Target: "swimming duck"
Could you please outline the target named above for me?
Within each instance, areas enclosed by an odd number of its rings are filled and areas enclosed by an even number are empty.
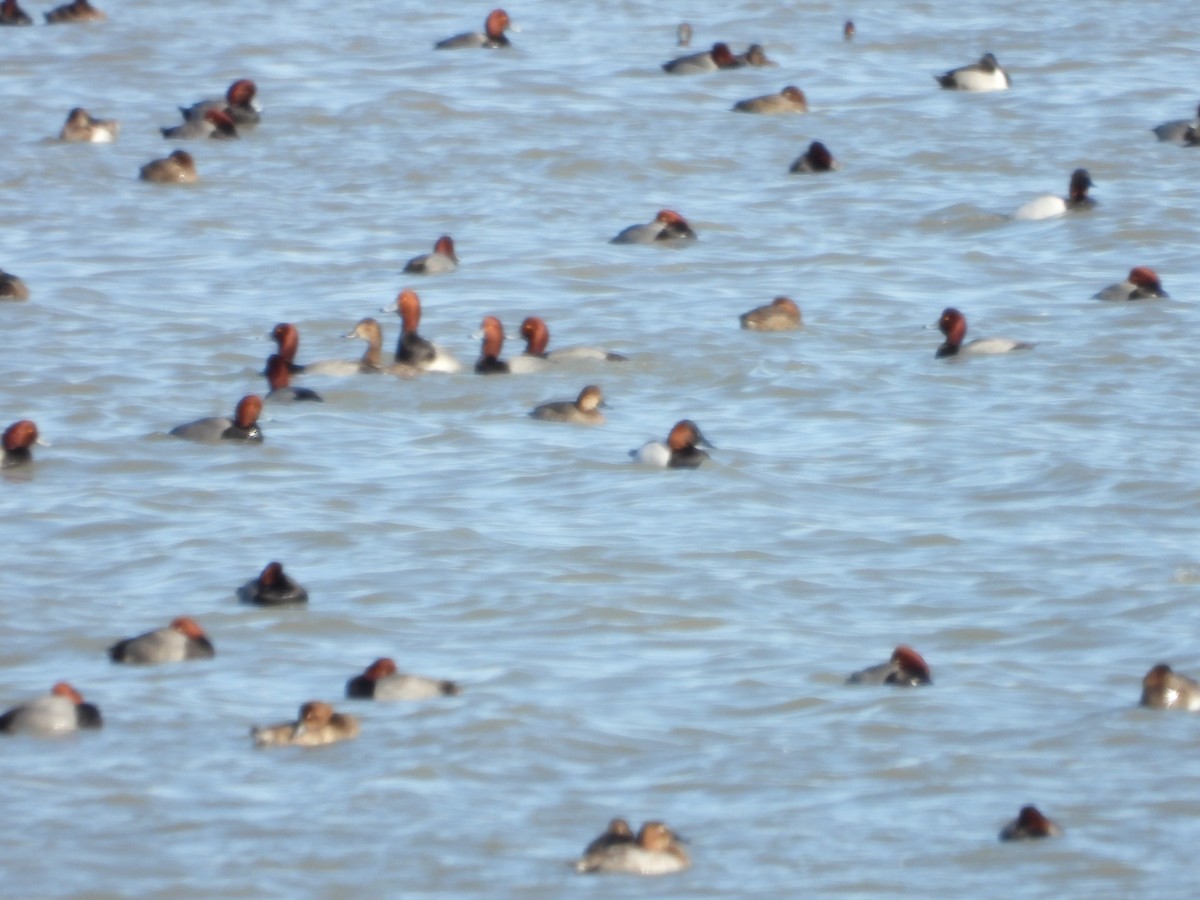
[[[1042,814],[1037,808],[1031,805],[1026,805],[1020,810],[1017,818],[1006,824],[999,834],[999,840],[1004,841],[1022,840],[1061,836],[1063,832],[1061,828]]]
[[[84,108],[74,108],[69,112],[58,139],[65,142],[111,143],[115,141],[121,124],[115,120],[103,120],[92,117]]]
[[[802,318],[800,310],[793,300],[785,296],[779,296],[774,299],[771,304],[758,307],[740,315],[739,320],[743,329],[766,331],[779,331],[796,330],[802,326]]]
[[[262,571],[258,577],[247,582],[237,589],[237,595],[242,602],[263,606],[271,606],[304,603],[308,601],[308,594],[306,590],[285,573],[282,564],[278,562],[271,562]]]
[[[651,821],[643,824],[635,839],[631,841],[622,840],[619,834],[615,834],[593,850],[595,840],[575,866],[576,871],[581,873],[612,872],[653,876],[681,872],[689,867],[690,859],[676,835],[664,823]]]
[[[545,421],[564,422],[586,425],[596,425],[603,424],[605,420],[604,415],[596,408],[605,406],[601,389],[595,385],[588,385],[582,389],[575,401],[557,401],[545,403],[534,408],[529,414],[532,418]]]
[[[460,688],[452,681],[432,679],[424,676],[400,673],[394,661],[389,658],[381,658],[372,663],[362,674],[354,677],[346,684],[346,697],[354,699],[371,699],[379,701],[415,701],[460,694]]]
[[[284,745],[308,747],[319,746],[356,738],[361,731],[357,717],[335,712],[329,704],[319,701],[308,701],[300,707],[297,720],[276,725],[251,728],[251,736],[257,746],[277,746]]]
[[[975,92],[985,92],[1005,90],[1011,86],[1011,79],[1006,71],[1001,67],[993,54],[987,52],[978,62],[955,69],[934,77],[941,87],[945,89]]]

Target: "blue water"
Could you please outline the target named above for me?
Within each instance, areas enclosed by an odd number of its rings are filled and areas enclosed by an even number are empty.
[[[1197,150],[1156,144],[1150,127],[1196,109],[1197,29],[1171,4],[930,4],[873,12],[820,3],[520,5],[512,53],[433,53],[433,40],[481,25],[486,7],[412,4],[111,4],[105,25],[0,30],[8,139],[0,176],[5,212],[0,264],[31,286],[30,303],[0,305],[0,419],[35,418],[46,441],[33,467],[0,475],[0,537],[6,549],[0,613],[0,708],[69,680],[105,713],[106,729],[72,740],[5,740],[0,797],[6,892],[18,896],[834,896],[1190,896],[1199,719],[1136,709],[1142,675],[1158,660],[1197,675],[1196,432]],[[263,447],[187,445],[162,433],[258,390],[271,326],[289,320],[301,330],[300,362],[358,356],[363,345],[339,337],[371,314],[395,343],[397,319],[377,311],[408,285],[422,295],[422,331],[469,365],[461,376],[306,378],[327,402],[266,411]],[[238,143],[190,144],[203,182],[180,189],[138,183],[138,166],[171,150],[156,128],[241,76],[256,79],[265,122]],[[613,815],[665,821],[689,838],[692,870],[656,880],[577,877],[567,864]],[[535,375],[483,379],[469,373],[481,317],[501,316],[514,355],[522,317],[543,315],[556,345],[595,344],[630,355],[628,364],[573,364]],[[218,648],[215,662],[144,669],[111,666],[104,648],[185,613],[198,618]],[[327,749],[255,751],[247,732],[320,697],[363,717],[362,737]],[[382,654],[409,670],[460,682],[463,695],[420,705],[356,705],[340,699],[345,681]],[[681,18],[695,26],[694,45],[763,43],[779,67],[676,78],[662,74]],[[700,471],[645,471],[625,454],[690,416],[718,448]],[[971,337],[1004,336],[1037,343],[1033,351],[989,359],[935,360],[937,314],[951,304],[967,314]],[[930,661],[935,687],[909,692],[844,686],[847,673],[883,660],[903,641]],[[275,558],[310,590],[308,610],[239,607],[233,590]],[[1006,218],[1038,193],[1062,194],[1075,167],[1091,171],[1097,210],[1043,223]],[[1012,91],[978,96],[938,91],[931,76],[990,51],[1012,72]],[[600,383],[612,408],[602,429],[529,421],[528,408]],[[607,245],[613,233],[676,208],[701,236],[684,250]],[[738,331],[736,315],[783,293],[804,309],[805,329],[775,336]],[[73,105],[124,123],[115,146],[59,145],[51,139]],[[1155,268],[1172,300],[1119,306],[1089,299],[1138,264]],[[1027,802],[1066,828],[1061,841],[1007,847],[995,834]],[[813,111],[786,119],[732,114],[732,103],[788,85],[804,89]],[[448,232],[463,263],[454,275],[410,280],[400,269]],[[816,138],[844,165],[830,176],[788,176],[787,166]]]

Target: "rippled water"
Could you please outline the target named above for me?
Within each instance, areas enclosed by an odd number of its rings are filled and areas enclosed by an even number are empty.
[[[0,707],[68,679],[105,712],[106,730],[69,741],[4,741],[4,882],[13,895],[281,896],[859,895],[1187,896],[1196,818],[1197,718],[1136,710],[1140,676],[1159,659],[1197,673],[1196,433],[1197,152],[1155,143],[1149,127],[1196,108],[1197,30],[1172,4],[926,3],[854,16],[859,39],[844,45],[836,3],[566,4],[532,0],[508,10],[523,27],[512,53],[433,53],[433,40],[480,25],[485,6],[108,2],[104,26],[2,29],[6,142],[0,265],[31,285],[30,303],[0,305],[0,419],[35,418],[48,441],[35,466],[0,478],[4,547]],[[338,339],[361,316],[380,315],[391,347],[398,323],[377,310],[408,284],[422,293],[422,331],[469,363],[480,317],[546,317],[556,346],[597,343],[632,356],[627,365],[576,364],[533,376],[311,379],[325,405],[268,409],[263,447],[189,445],[161,435],[175,423],[229,411],[254,388],[276,321],[301,328],[300,361],[357,356],[362,346]],[[465,686],[462,696],[420,705],[354,705],[365,722],[359,741],[310,752],[252,750],[247,727],[288,717],[304,699],[338,699],[345,681],[379,655]],[[157,137],[180,104],[218,93],[239,76],[258,81],[265,123],[239,143],[190,144],[204,182],[190,190],[139,184],[138,166],[173,149]],[[691,839],[692,871],[653,882],[576,877],[565,864],[614,815],[663,819]],[[186,612],[202,621],[219,651],[215,663],[138,670],[109,665],[104,648]],[[680,17],[695,24],[697,44],[763,42],[780,67],[682,78],[662,74]],[[719,448],[699,472],[642,471],[625,452],[689,416]],[[930,324],[947,304],[966,312],[972,334],[1036,341],[1030,354],[938,362]],[[905,641],[931,661],[936,688],[908,692],[844,687],[846,673],[883,659]],[[311,591],[309,610],[239,607],[233,590],[276,557]],[[1091,170],[1099,208],[1055,222],[1011,222],[1005,215],[1041,192],[1061,193],[1078,166]],[[525,410],[599,382],[613,405],[605,428],[589,430],[529,421]],[[680,210],[701,235],[685,250],[608,246],[608,237],[664,207]],[[1012,71],[1013,90],[988,96],[939,92],[930,76],[988,51]],[[801,303],[807,327],[794,335],[739,332],[736,315],[781,292]],[[1064,824],[1066,839],[1037,846],[1000,846],[995,832],[1028,801]],[[1136,265],[1154,266],[1174,300],[1119,306],[1088,299]],[[48,142],[72,105],[124,121],[115,146]],[[813,112],[783,119],[730,114],[730,104],[791,83],[807,91]],[[454,234],[463,266],[452,275],[413,282],[399,269],[443,232]],[[845,165],[832,177],[787,176],[787,165],[817,138]]]

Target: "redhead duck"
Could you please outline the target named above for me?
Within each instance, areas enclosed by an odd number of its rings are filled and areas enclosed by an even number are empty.
[[[60,6],[44,14],[47,24],[55,24],[79,22],[102,22],[107,18],[104,12],[90,5],[89,0],[74,0],[74,2]]]
[[[299,341],[298,329],[292,323],[278,323],[268,337],[276,342],[279,356],[287,363],[289,372],[293,374],[303,373],[307,366],[295,364],[295,357],[298,351]]]
[[[177,183],[188,184],[195,183],[199,180],[195,163],[191,155],[182,150],[176,150],[167,157],[155,160],[141,167],[139,176],[141,180],[157,183]]]
[[[776,67],[777,63],[767,58],[764,48],[758,44],[751,44],[745,52],[735,57],[739,65],[743,66],[762,67]]]
[[[1198,106],[1196,116],[1191,120],[1171,120],[1152,129],[1159,141],[1180,144],[1185,143],[1188,132],[1200,126],[1200,108]]]
[[[171,430],[169,434],[193,441],[215,443],[226,440],[250,443],[261,443],[264,437],[258,426],[257,421],[262,409],[262,400],[256,395],[247,395],[238,402],[233,418],[217,417],[208,417],[177,426]]]
[[[528,356],[559,361],[582,360],[613,361],[627,361],[627,357],[617,353],[594,347],[570,347],[547,352],[550,335],[547,325],[539,316],[529,316],[522,322],[520,334],[526,341],[524,354]]]
[[[29,299],[30,291],[23,281],[18,276],[0,270],[0,301],[24,301]]]
[[[941,75],[933,76],[943,89],[958,90],[973,92],[985,92],[1005,90],[1011,86],[1011,79],[1008,74],[999,64],[993,54],[987,52],[979,62],[951,70]]]
[[[368,346],[358,365],[358,372],[364,374],[382,373],[408,377],[415,375],[419,370],[415,367],[404,363],[383,364],[381,360],[383,337],[382,327],[375,318],[367,317],[360,320],[353,329],[342,337],[346,339],[360,339],[366,341]],[[309,372],[319,372],[324,371],[320,363],[308,366]],[[325,374],[335,374],[332,370]]]
[[[27,464],[32,461],[31,447],[36,444],[40,444],[38,430],[36,424],[30,420],[20,420],[10,425],[4,432],[2,440],[3,453],[0,457],[0,468],[7,468]]]
[[[434,45],[435,49],[468,49],[483,48],[488,49],[509,48],[511,44],[504,32],[512,27],[508,14],[502,9],[493,9],[485,20],[483,33],[475,32],[464,33],[439,41]]]
[[[74,108],[69,113],[58,139],[65,142],[111,143],[115,141],[121,124],[115,120],[103,120],[94,118],[84,108]]]
[[[0,716],[0,732],[11,734],[27,734],[47,736],[72,732],[81,729],[97,729],[102,727],[102,719],[98,707],[84,702],[79,692],[66,682],[56,683],[49,693],[9,710]]]
[[[762,114],[773,114],[804,113],[808,110],[806,98],[803,92],[797,87],[789,85],[776,94],[771,94],[740,101],[732,107],[733,111]]]
[[[676,30],[677,46],[682,47],[686,47],[690,46],[691,41],[693,34],[692,26],[688,23],[684,22],[679,25]]]
[[[422,370],[452,373],[461,371],[461,366],[454,358],[439,347],[418,334],[421,312],[420,298],[415,291],[406,288],[399,294],[395,303],[382,311],[397,311],[401,318],[402,328],[394,356],[396,362]]]
[[[297,720],[276,725],[251,728],[251,736],[257,746],[275,746],[284,745],[308,747],[319,746],[356,738],[360,731],[358,719],[353,716],[334,712],[330,704],[319,701],[308,701],[300,707]]]
[[[226,112],[219,109],[209,109],[201,116],[172,127],[160,127],[163,138],[177,140],[186,140],[210,138],[215,139],[235,139],[239,137],[234,119]]]
[[[635,843],[635,836],[628,822],[622,818],[614,818],[609,822],[605,831],[589,843],[583,854],[584,859],[595,854],[600,853],[613,846]]]
[[[848,684],[892,685],[906,687],[932,684],[931,675],[928,665],[918,652],[904,644],[896,647],[888,662],[869,667],[854,673],[847,680]]]
[[[120,641],[109,648],[108,652],[112,662],[134,664],[157,664],[202,659],[212,659],[215,655],[214,647],[199,624],[191,617],[177,617],[167,627],[148,632],[138,636]]]
[[[1004,841],[1023,840],[1050,837],[1057,837],[1062,835],[1063,831],[1058,825],[1047,818],[1035,807],[1030,804],[1021,808],[1017,817],[1005,825],[999,834],[999,840]]]
[[[595,840],[574,867],[579,873],[612,872],[654,876],[679,872],[689,868],[690,860],[678,838],[664,823],[651,821],[643,824],[633,841],[622,840],[619,834],[609,837],[607,833],[600,838],[601,844],[593,850]]]
[[[201,120],[209,110],[224,111],[238,127],[254,126],[260,122],[260,108],[255,99],[257,88],[254,81],[247,79],[239,79],[231,84],[223,99],[211,99],[197,102],[189,107],[179,107],[180,113],[186,122]]]
[[[499,359],[504,339],[504,333],[502,324],[496,316],[486,316],[482,321],[481,326],[482,343],[480,358],[476,361],[474,369],[477,374],[488,375],[510,373],[511,369],[507,361]]]
[[[282,564],[278,562],[270,562],[262,571],[258,577],[247,582],[236,591],[241,602],[263,606],[271,606],[304,603],[308,601],[308,594],[306,590],[285,573]]]
[[[802,323],[801,311],[794,301],[784,295],[774,298],[771,304],[758,307],[740,315],[739,320],[743,329],[765,331],[782,331],[795,330],[801,327]]]
[[[661,468],[696,468],[710,456],[698,448],[698,445],[716,449],[701,433],[698,427],[689,420],[681,420],[671,429],[666,442],[648,442],[639,449],[628,451],[636,462]]]
[[[586,425],[599,425],[605,423],[605,417],[597,408],[605,406],[601,389],[595,385],[588,385],[582,389],[575,401],[554,401],[537,406],[529,414],[532,418],[544,421],[565,422]]]
[[[454,682],[398,672],[395,662],[388,658],[381,658],[372,663],[363,673],[349,680],[346,686],[346,697],[354,699],[372,699],[380,701],[415,701],[459,694],[460,689]]]
[[[1188,677],[1173,672],[1170,666],[1164,663],[1159,663],[1150,670],[1143,679],[1143,689],[1139,705],[1151,708],[1162,709],[1179,709],[1189,711],[1200,711],[1200,684]]]
[[[17,0],[4,0],[0,5],[0,26],[23,26],[32,25],[32,19],[19,5]]]
[[[833,157],[831,153],[825,145],[819,141],[812,141],[804,154],[797,158],[790,166],[789,173],[820,173],[837,170],[842,167]]]
[[[714,71],[718,69],[737,68],[743,65],[732,53],[727,45],[721,41],[713,44],[710,50],[684,56],[672,60],[662,64],[662,68],[668,73],[684,75]]]
[[[856,34],[856,28],[854,23],[852,20],[848,20],[844,23],[843,30],[843,40],[848,42],[853,40]]]
[[[937,326],[946,339],[936,351],[935,358],[941,358],[959,355],[992,355],[1005,353],[1016,350],[1031,349],[1034,344],[1002,338],[977,339],[966,344],[962,343],[967,331],[967,325],[965,317],[961,312],[953,308],[946,308],[939,318]]]
[[[1077,169],[1072,174],[1069,185],[1069,193],[1067,199],[1051,195],[1039,197],[1020,207],[1013,215],[1015,220],[1037,220],[1056,217],[1070,211],[1088,210],[1095,206],[1096,201],[1088,195],[1088,189],[1094,186],[1086,169]]]
[[[279,354],[273,354],[267,359],[266,374],[270,390],[265,398],[265,402],[291,402],[308,401],[323,402],[323,396],[308,388],[290,386],[290,372],[288,364]]]
[[[1112,285],[1094,295],[1093,299],[1112,301],[1128,301],[1155,298],[1169,299],[1169,295],[1163,289],[1158,276],[1152,269],[1142,266],[1132,268],[1125,282]]]
[[[653,221],[645,224],[629,226],[616,235],[609,243],[615,244],[648,244],[658,242],[693,240],[697,237],[684,218],[676,212],[664,209],[659,212]]]
[[[455,251],[453,239],[446,234],[438,238],[431,253],[420,255],[411,259],[407,262],[403,271],[407,273],[420,274],[438,274],[452,272],[457,268],[458,260]]]

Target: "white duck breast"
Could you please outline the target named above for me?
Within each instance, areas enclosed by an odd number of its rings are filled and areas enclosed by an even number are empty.
[[[991,72],[985,71],[977,67],[970,67],[959,71],[954,76],[959,90],[974,92],[987,92],[1005,90],[1010,87],[1010,79],[1002,69],[998,68]]]
[[[671,453],[667,445],[662,442],[648,442],[636,450],[629,452],[635,462],[655,467],[665,468],[669,465]]]
[[[1021,220],[1038,220],[1056,217],[1065,214],[1067,210],[1067,204],[1064,198],[1052,195],[1045,195],[1031,201],[1018,208],[1013,215],[1014,219]]]

